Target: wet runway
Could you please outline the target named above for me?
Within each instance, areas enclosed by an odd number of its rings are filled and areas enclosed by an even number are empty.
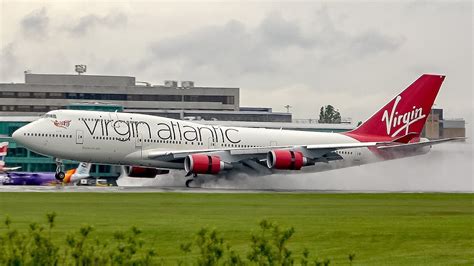
[[[122,187],[112,186],[106,187],[84,186],[0,186],[0,192],[83,192],[106,193],[164,193],[168,192],[181,193],[271,193],[275,192],[288,193],[321,193],[336,192],[334,191],[299,190],[266,189],[251,190],[249,189],[209,188],[197,188],[175,187]]]
[[[112,186],[106,187],[84,186],[4,186],[0,185],[0,193],[3,192],[67,192],[108,193],[317,193],[321,194],[334,193],[426,193],[441,192],[439,191],[384,191],[380,190],[376,191],[364,190],[314,190],[292,189],[250,189],[216,188],[197,188],[175,187],[122,187]],[[458,192],[462,194],[467,192]],[[450,193],[456,193],[455,191]]]

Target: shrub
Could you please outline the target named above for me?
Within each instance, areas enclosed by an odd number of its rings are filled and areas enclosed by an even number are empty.
[[[133,225],[128,231],[115,231],[111,241],[105,241],[92,236],[95,231],[94,227],[87,225],[83,225],[76,231],[65,236],[64,245],[51,240],[52,232],[55,226],[56,212],[46,214],[46,224],[30,223],[28,229],[22,232],[11,227],[12,222],[10,217],[6,217],[4,223],[6,230],[4,234],[0,236],[0,265],[137,265],[135,266],[157,264],[161,263],[155,249],[149,247],[141,237],[142,231]],[[250,250],[244,258],[232,249],[230,245],[221,237],[216,229],[203,228],[198,231],[192,241],[179,245],[184,256],[176,262],[180,265],[197,265],[201,266],[220,265],[245,265],[249,264],[264,265],[291,265],[295,263],[294,253],[289,249],[288,244],[295,232],[294,227],[284,228],[273,222],[262,220],[259,224],[259,230],[251,234]],[[302,254],[300,264],[304,266],[310,265],[311,258],[309,250],[305,248]],[[322,260],[318,258],[313,260],[312,265],[319,266],[331,264],[329,259]],[[355,257],[355,253],[350,253],[348,257],[351,266]]]

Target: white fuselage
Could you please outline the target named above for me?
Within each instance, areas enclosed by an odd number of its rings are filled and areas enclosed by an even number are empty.
[[[14,133],[14,138],[22,144],[36,152],[56,158],[98,163],[156,167],[161,168],[183,169],[183,163],[171,162],[149,159],[149,151],[165,151],[206,150],[218,149],[223,150],[253,148],[275,146],[292,146],[318,144],[349,143],[358,143],[359,141],[342,134],[267,129],[214,126],[208,126],[190,122],[140,114],[69,110],[59,110],[50,112],[41,118],[23,127]],[[324,163],[318,163],[314,166],[308,167],[314,171],[331,169],[356,165],[377,161],[380,158],[367,148],[352,148],[335,152],[345,159],[330,163],[331,167]]]

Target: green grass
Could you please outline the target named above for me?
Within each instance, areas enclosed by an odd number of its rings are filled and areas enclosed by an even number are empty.
[[[347,254],[356,253],[355,265],[403,264],[408,265],[427,264],[431,265],[474,264],[474,195],[470,194],[254,194],[148,193],[0,193],[0,218],[10,214],[14,227],[25,229],[31,221],[43,222],[45,213],[55,211],[58,215],[54,237],[64,239],[64,234],[76,229],[83,224],[90,224],[96,228],[94,235],[109,239],[114,231],[135,225],[144,230],[143,236],[148,244],[155,246],[160,256],[168,262],[180,256],[179,245],[190,240],[201,227],[216,228],[236,251],[248,252],[251,232],[257,230],[257,223],[264,218],[278,223],[284,227],[294,226],[296,232],[288,245],[299,257],[305,246],[311,251],[311,257],[330,258],[332,263],[348,264]],[[0,233],[4,233],[5,227],[1,224]]]

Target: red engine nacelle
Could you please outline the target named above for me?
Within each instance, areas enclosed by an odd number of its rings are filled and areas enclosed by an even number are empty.
[[[267,155],[267,164],[268,168],[273,169],[297,170],[300,170],[303,166],[307,164],[307,158],[304,157],[302,153],[298,151],[286,150],[272,150]]]
[[[134,166],[129,166],[127,170],[127,174],[129,177],[142,178],[154,178],[157,176],[155,175],[165,174],[169,173],[169,170],[165,170],[153,168]]]
[[[193,154],[189,155],[185,158],[184,167],[186,172],[196,174],[218,174],[222,170],[223,170],[225,166],[224,162],[221,161],[219,156],[214,156],[203,154]]]

